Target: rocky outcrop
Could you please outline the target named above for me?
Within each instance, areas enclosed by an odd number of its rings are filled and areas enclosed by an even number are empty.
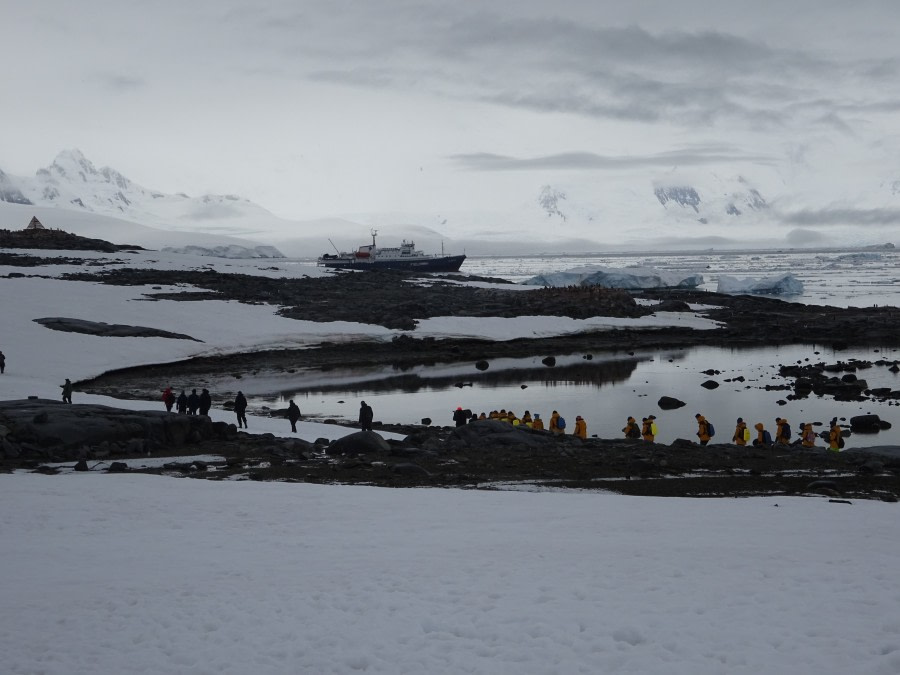
[[[109,337],[159,337],[171,339],[182,339],[203,342],[190,336],[154,328],[119,324],[110,324],[79,319],[60,317],[37,318],[33,321],[53,330]]]
[[[180,415],[161,411],[131,411],[99,405],[69,404],[39,398],[13,401],[0,401],[0,426],[5,430],[0,436],[0,452],[4,458],[47,460],[59,459],[99,458],[117,454],[138,454],[163,448],[175,448],[212,438],[217,434],[227,434],[229,429],[215,428],[207,416]]]
[[[60,230],[53,229],[7,230],[0,229],[0,248],[19,249],[76,250],[86,250],[110,253],[125,250],[144,250],[140,247],[132,245],[117,245],[104,240],[83,237]]]

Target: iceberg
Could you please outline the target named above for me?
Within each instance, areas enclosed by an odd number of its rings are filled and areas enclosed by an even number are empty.
[[[279,250],[271,246],[257,246],[252,248],[236,245],[205,247],[190,245],[178,248],[168,247],[162,249],[164,252],[233,259],[281,258],[285,257]]]
[[[804,289],[803,283],[790,273],[763,278],[739,278],[725,275],[719,276],[717,292],[733,294],[760,294],[783,295],[794,295],[802,293]]]
[[[560,287],[576,285],[635,290],[665,288],[696,288],[705,282],[701,274],[691,274],[660,270],[648,267],[611,268],[596,266],[584,266],[560,272],[538,275],[522,282],[525,285]]]

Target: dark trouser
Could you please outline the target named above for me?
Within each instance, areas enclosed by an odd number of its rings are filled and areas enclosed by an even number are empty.
[[[296,428],[296,420],[290,420],[291,425],[292,429],[292,432],[296,433],[297,429]]]
[[[236,412],[237,419],[239,428],[248,428],[247,420],[246,416],[244,412]]]
[[[62,398],[62,401],[65,403],[71,404],[72,403],[71,399],[71,395],[66,395],[64,394]]]

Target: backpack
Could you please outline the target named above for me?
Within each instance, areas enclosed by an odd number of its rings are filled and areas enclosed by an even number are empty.
[[[839,435],[838,440],[838,448],[844,448],[845,444],[844,439],[842,435]]]
[[[708,420],[707,421],[707,432],[709,437],[711,438],[715,436],[715,428],[712,422]]]
[[[762,443],[768,445],[772,445],[772,440],[770,432],[767,430],[763,430],[763,438]]]
[[[655,422],[650,424],[651,435],[656,435],[657,433],[657,426]]]
[[[636,424],[632,424],[628,431],[627,436],[630,438],[640,438],[640,433]]]
[[[743,440],[745,441],[749,441],[751,436],[749,429],[745,427],[743,431]]]
[[[791,427],[788,423],[784,423],[782,428],[782,432],[784,440],[790,440],[792,433]]]
[[[557,421],[557,425],[558,429],[563,430],[566,428],[566,423],[565,419],[561,416],[559,416]]]

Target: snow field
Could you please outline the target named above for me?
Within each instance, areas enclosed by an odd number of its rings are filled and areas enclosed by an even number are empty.
[[[687,500],[583,494],[388,489],[300,484],[225,483],[133,475],[72,474],[64,476],[0,475],[0,562],[5,582],[0,588],[0,651],[10,674],[139,673],[708,673],[896,673],[900,667],[900,585],[893,571],[900,549],[896,505],[873,502],[834,504],[822,499]]]

